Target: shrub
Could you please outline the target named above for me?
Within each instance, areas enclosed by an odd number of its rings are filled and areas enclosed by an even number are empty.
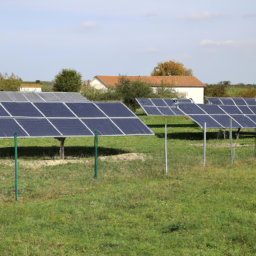
[[[0,72],[0,90],[3,91],[18,91],[21,84],[22,83],[22,79],[12,73],[9,77],[7,73],[6,72],[3,76]]]
[[[227,97],[226,91],[227,85],[225,84],[220,83],[218,84],[211,84],[206,86],[204,90],[204,95],[207,97]]]

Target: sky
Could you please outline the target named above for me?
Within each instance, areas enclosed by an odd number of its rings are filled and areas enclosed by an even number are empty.
[[[186,68],[191,68],[195,77],[205,83],[217,83],[221,81],[231,81],[231,83],[256,83],[256,0],[250,0],[124,0],[36,0],[0,0],[0,73],[13,73],[26,81],[52,81],[57,74],[63,69],[74,69],[81,73],[83,80],[91,79],[97,75],[111,75],[148,76],[158,63],[171,60],[183,63]]]

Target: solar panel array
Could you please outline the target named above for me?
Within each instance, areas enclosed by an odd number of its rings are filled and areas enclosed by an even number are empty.
[[[95,129],[97,129],[100,136],[116,136],[139,135],[155,135],[138,117],[123,104],[118,102],[112,103],[71,102],[12,102],[2,101],[0,104],[0,138],[9,138],[14,136],[17,132],[17,136],[26,138],[31,137],[62,137],[85,136],[94,136]]]
[[[89,100],[88,100],[79,93],[73,92],[21,92],[14,92],[0,91],[0,102],[89,102]]]
[[[195,122],[202,128],[204,127],[205,122],[208,128],[229,128],[230,124],[230,117],[232,120],[232,128],[256,128],[256,103],[254,99],[246,98],[210,98],[212,103],[213,104],[177,104],[177,110],[183,113],[180,115],[186,115]],[[136,99],[148,115],[149,109],[150,99]],[[160,107],[153,104],[150,108],[152,114],[153,113],[152,109],[154,108],[160,111],[161,115],[172,116],[166,112],[166,114],[162,111]],[[166,99],[162,99],[162,101],[166,102]]]

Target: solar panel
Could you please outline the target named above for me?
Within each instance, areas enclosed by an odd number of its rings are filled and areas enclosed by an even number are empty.
[[[29,102],[2,102],[3,107],[13,116],[18,116],[35,117],[42,117],[42,114]]]
[[[105,117],[107,116],[92,103],[66,103],[67,106],[79,117],[97,117],[97,118],[101,117]]]
[[[246,116],[250,119],[255,123],[256,123],[256,115],[248,115]]]
[[[151,100],[155,106],[159,107],[160,105],[160,107],[163,106],[167,106],[163,99],[151,99]]]
[[[47,117],[75,117],[75,115],[62,103],[52,103],[47,102],[43,103],[34,103],[35,106]]]
[[[65,92],[61,92],[57,93],[54,93],[55,96],[62,102],[89,102],[88,100],[79,93]]]
[[[61,101],[54,95],[56,94],[48,92],[46,93],[36,93],[47,102]]]
[[[233,106],[229,106],[221,105],[223,106],[218,106],[226,112],[226,113],[231,115],[232,114],[242,114],[242,112],[237,108],[239,107]]]
[[[163,114],[155,107],[145,107],[143,108],[147,115],[161,116]]]
[[[228,106],[232,105],[236,105],[235,104],[231,98],[220,98],[220,100],[223,104],[224,105],[230,105]]]
[[[0,102],[9,102],[13,101],[9,94],[7,92],[1,91],[0,92]]]
[[[207,100],[210,104],[219,105],[223,105],[223,104],[220,100],[219,98],[214,98],[208,97],[206,98]]]
[[[177,116],[184,116],[184,113],[179,110],[180,109],[175,108],[171,108],[171,109],[175,114]]]
[[[225,112],[216,105],[202,104],[198,104],[198,108],[199,107],[204,110],[207,114],[225,114]]]
[[[153,134],[153,132],[139,119],[131,118],[127,119],[123,118],[118,118],[120,119],[112,119],[113,122],[122,130],[124,134],[128,135],[141,134],[141,135],[145,134]]]
[[[189,115],[189,118],[196,122],[201,128],[204,128],[204,123],[206,123],[206,128],[223,128],[218,122],[213,119],[208,115]]]
[[[243,98],[232,98],[232,99],[235,103],[236,105],[241,106],[246,105],[246,103]]]
[[[174,106],[175,105],[173,100],[171,99],[163,99],[168,106]]]
[[[83,136],[87,136],[91,135],[92,136],[93,134],[80,120],[76,119],[52,119],[52,118],[48,120],[65,136],[79,136],[77,135]]]
[[[14,119],[10,118],[0,118],[0,137],[13,137],[16,132],[17,136],[26,137],[27,135],[24,130],[20,127]]]
[[[168,116],[175,116],[175,113],[168,107],[158,107],[158,109],[163,115]]]
[[[255,123],[246,116],[242,115],[231,115],[232,118],[237,122],[242,125],[243,128],[254,128],[256,127],[256,123]]]
[[[238,107],[243,114],[254,114],[251,109],[247,106],[238,106]]]
[[[247,104],[248,105],[256,105],[256,103],[255,98],[244,98],[244,100]]]
[[[124,104],[117,102],[115,103],[94,103],[109,117],[135,117],[135,114],[127,108]]]
[[[182,103],[180,104],[185,103],[185,104],[188,103],[194,103],[190,100],[192,99],[181,98],[177,98],[176,101],[176,103]]]
[[[223,128],[229,128],[230,126],[230,116],[226,115],[210,115],[212,118],[222,125]],[[232,119],[232,127],[235,128],[242,128],[242,126]]]
[[[9,96],[11,97],[13,101],[26,102],[28,101],[26,97],[22,94],[18,92],[8,92]]]
[[[196,105],[194,104],[183,104],[179,106],[179,109],[183,112],[188,115],[195,114],[205,114],[205,112]]]
[[[23,95],[29,100],[27,101],[34,102],[45,102],[37,93],[31,92],[23,92]]]
[[[253,113],[256,114],[256,106],[251,105],[249,106],[248,106]]]
[[[143,98],[136,98],[136,101],[142,106],[154,106],[151,100],[146,98],[145,99]]]
[[[0,106],[0,116],[10,116],[1,105]]]
[[[82,120],[86,126],[94,132],[96,128],[98,130],[98,134],[101,135],[123,135],[123,134],[118,128],[111,120],[107,119],[82,119]]]

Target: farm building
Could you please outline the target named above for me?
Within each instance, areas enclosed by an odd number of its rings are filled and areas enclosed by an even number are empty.
[[[21,90],[19,91],[28,92],[41,92],[42,90],[42,85],[39,83],[22,83],[19,89]]]
[[[164,86],[174,89],[177,92],[182,96],[186,98],[192,98],[195,103],[204,103],[204,91],[205,85],[194,76],[127,76],[128,79],[133,80],[141,80],[149,83],[153,90],[156,91],[158,87],[161,87],[164,83]],[[96,76],[90,81],[90,85],[97,89],[106,89],[110,87],[115,87],[118,82],[119,76]]]

